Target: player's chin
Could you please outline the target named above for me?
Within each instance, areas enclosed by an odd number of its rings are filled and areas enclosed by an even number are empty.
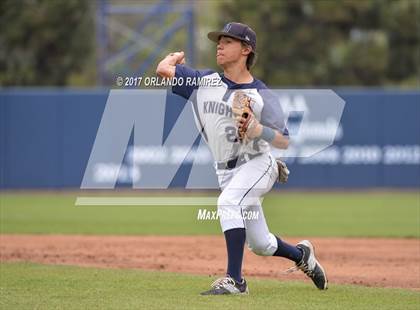
[[[220,61],[222,62],[217,61],[217,65],[223,69],[225,69],[226,68],[228,63],[225,61]]]
[[[223,56],[217,56],[216,59],[216,61],[218,65],[222,65],[226,62]]]

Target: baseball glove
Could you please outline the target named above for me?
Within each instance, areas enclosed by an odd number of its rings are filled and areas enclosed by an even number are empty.
[[[239,90],[235,92],[233,101],[232,106],[232,110],[236,120],[238,131],[238,137],[241,142],[247,142],[248,138],[247,133],[250,128],[255,125],[256,120],[254,116],[251,104],[253,100],[242,91]]]
[[[287,183],[290,172],[285,163],[282,161],[278,159],[277,158],[278,173],[279,171],[278,181],[283,184]]]

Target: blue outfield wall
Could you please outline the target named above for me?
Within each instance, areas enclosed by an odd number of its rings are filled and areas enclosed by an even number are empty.
[[[346,103],[338,135],[333,145],[319,154],[311,158],[287,159],[292,173],[287,188],[358,188],[381,187],[416,188],[420,187],[420,91],[348,90],[335,91]],[[0,141],[1,189],[78,188],[80,187],[109,93],[107,90],[66,90],[58,89],[36,90],[6,89],[0,91]],[[165,121],[172,123],[185,104],[185,100],[168,92]],[[129,186],[130,182],[125,179],[118,183],[123,186]],[[173,182],[176,186],[181,183]]]

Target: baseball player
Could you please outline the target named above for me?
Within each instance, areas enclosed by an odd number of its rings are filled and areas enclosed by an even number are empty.
[[[285,119],[278,101],[263,82],[254,78],[250,71],[256,56],[256,34],[250,27],[244,24],[231,22],[226,25],[222,31],[208,33],[208,38],[217,43],[216,60],[224,73],[220,73],[210,70],[195,70],[185,65],[185,56],[183,52],[171,53],[159,63],[156,72],[160,77],[189,79],[190,83],[180,83],[172,88],[173,92],[191,101],[197,126],[213,155],[219,184],[222,191],[218,199],[218,211],[221,227],[225,237],[228,259],[226,276],[218,279],[201,295],[248,294],[248,286],[241,272],[245,241],[252,252],[258,255],[283,257],[293,261],[295,265],[288,272],[300,269],[311,279],[318,289],[327,290],[328,283],[325,271],[316,258],[313,245],[305,239],[295,246],[287,243],[270,232],[267,226],[260,200],[263,195],[270,191],[275,181],[286,182],[289,173],[285,164],[273,158],[270,152],[270,145],[276,148],[287,149],[289,142],[288,132]],[[253,217],[243,216],[247,214],[258,214]]]

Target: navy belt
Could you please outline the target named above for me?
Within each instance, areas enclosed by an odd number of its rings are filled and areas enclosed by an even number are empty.
[[[226,162],[217,162],[216,164],[216,168],[219,169],[225,169],[230,170],[238,167],[250,160],[257,157],[261,155],[263,153],[251,154],[246,153],[238,156]]]

